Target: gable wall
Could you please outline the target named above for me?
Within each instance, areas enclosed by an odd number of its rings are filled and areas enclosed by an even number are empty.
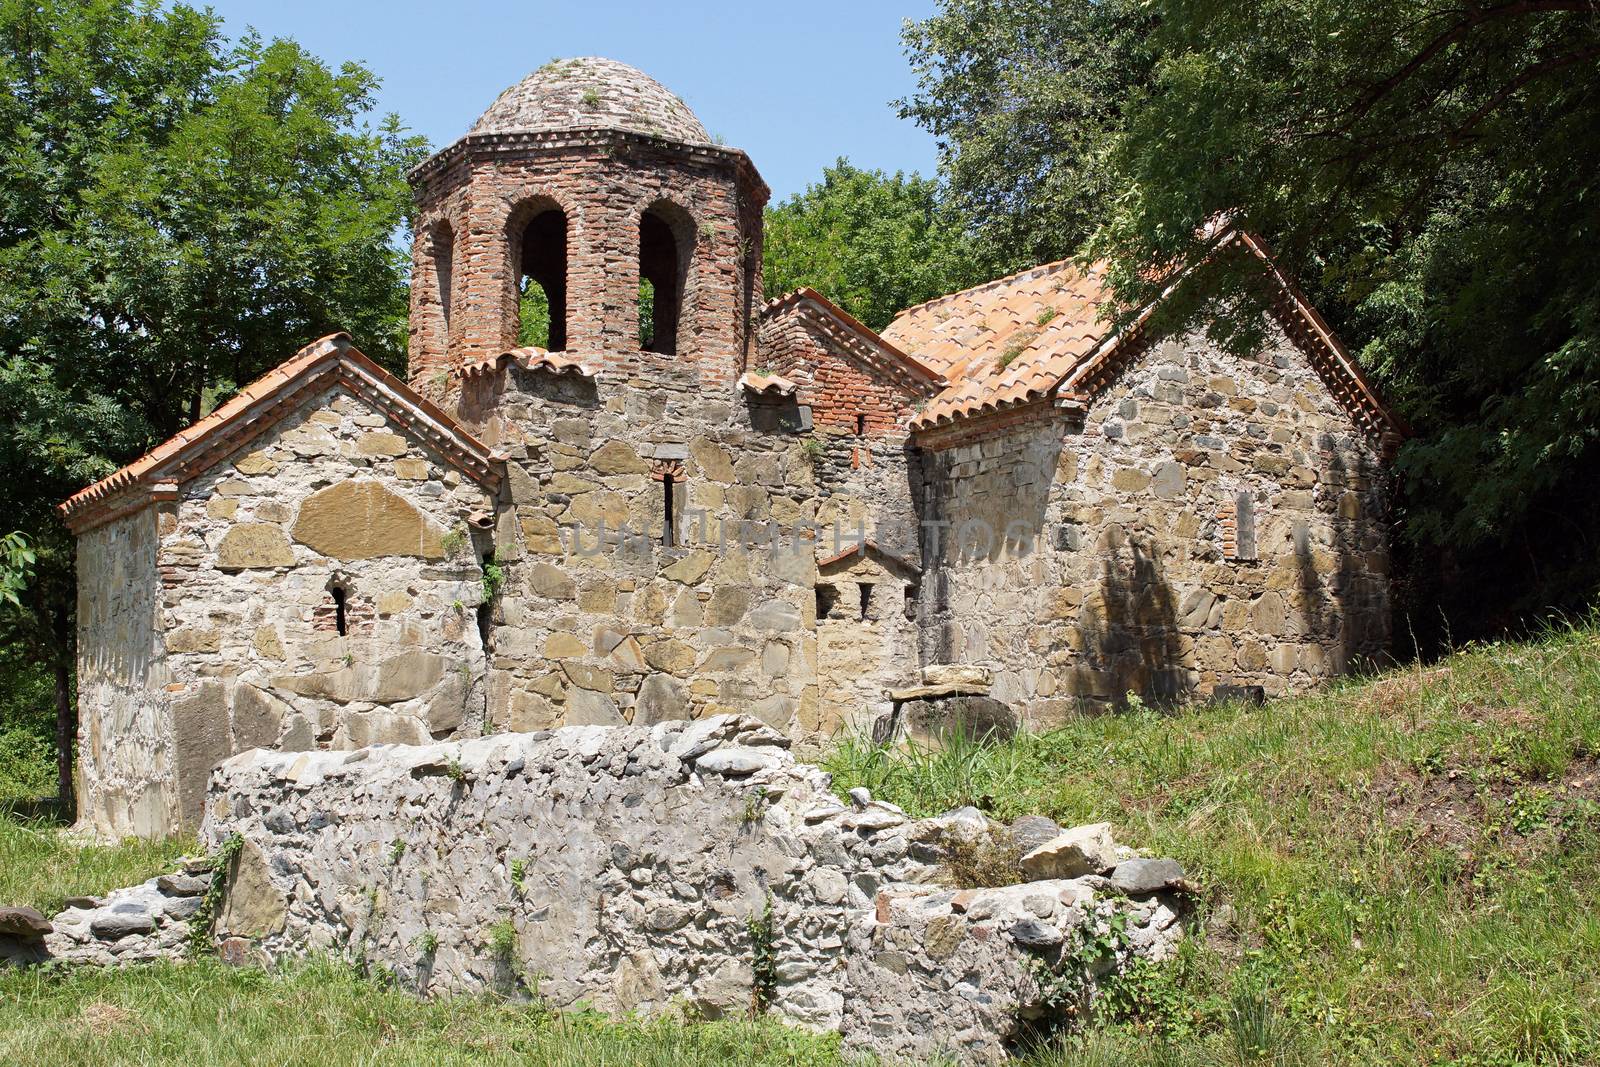
[[[494,507],[479,487],[366,403],[335,389],[312,399],[242,451],[184,486],[179,501],[160,506],[159,597],[154,614],[153,669],[160,673],[170,724],[169,757],[180,821],[191,826],[198,818],[210,767],[233,752],[257,746],[290,750],[354,748],[377,742],[425,742],[482,723],[482,650],[474,613],[483,596],[482,569],[464,525],[465,514]],[[338,635],[332,581],[346,589],[346,635]]]
[[[922,659],[986,664],[996,672],[995,695],[1022,708],[1037,726],[1080,708],[1119,700],[1130,689],[1151,700],[1227,684],[1261,684],[1270,694],[1320,681],[1386,649],[1388,639],[1386,486],[1374,446],[1356,431],[1299,349],[1277,332],[1257,358],[1238,360],[1196,334],[1156,344],[1094,401],[1080,428],[1050,409],[994,436],[932,451],[926,462],[931,509],[949,523],[926,581]],[[1226,559],[1229,514],[1242,490],[1253,507],[1259,561]],[[976,520],[963,544],[960,524]]]

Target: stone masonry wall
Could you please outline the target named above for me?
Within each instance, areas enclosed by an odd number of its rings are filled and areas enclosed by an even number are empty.
[[[494,503],[480,487],[364,402],[340,390],[310,399],[242,453],[184,485],[180,500],[161,509],[159,559],[161,590],[154,655],[171,711],[168,737],[182,822],[196,824],[210,767],[231,753],[258,746],[295,750],[353,748],[377,742],[425,742],[483,722],[483,652],[475,610],[484,597],[483,570],[464,521],[474,511],[492,515]]]
[[[982,815],[971,809],[920,823],[858,791],[846,805],[829,794],[827,775],[792,761],[784,738],[752,718],[721,717],[643,727],[577,727],[417,747],[393,746],[348,753],[244,753],[217,770],[202,840],[213,849],[232,833],[243,838],[217,931],[228,953],[247,943],[265,959],[331,950],[362,960],[421,992],[536,991],[551,1006],[653,1014],[683,1003],[707,1017],[740,1017],[765,1007],[798,1026],[843,1033],[847,1047],[899,1058],[951,1054],[967,1061],[993,1061],[1049,1008],[1037,981],[1091,935],[1106,936],[1118,911],[1126,916],[1126,934],[1099,973],[1170,955],[1182,934],[1172,873],[1149,881],[1146,869],[1176,871],[1175,863],[1111,857],[1110,878],[1075,870],[1002,890],[962,890],[939,882],[944,844],[954,835],[988,832]]]
[[[79,629],[77,675],[80,714],[77,775],[77,793],[81,820],[115,837],[159,835],[175,822],[177,799],[174,785],[166,707],[166,672],[153,656],[158,594],[156,562],[157,518],[146,508],[96,527],[79,538],[77,547],[78,591],[77,616]]]
[[[883,691],[913,685],[917,679],[917,575],[870,549],[827,564],[818,573],[817,668],[820,701],[826,718],[839,724],[846,732],[868,730],[874,720],[893,709]],[[863,606],[862,585],[870,589]]]
[[[705,387],[693,366],[664,359],[623,381],[512,367],[468,383],[462,411],[481,438],[509,454],[509,491],[513,521],[503,522],[498,539],[508,581],[496,606],[490,647],[489,722],[494,729],[529,730],[560,724],[639,724],[732,711],[756,715],[778,728],[799,734],[821,730],[815,691],[814,550],[804,535],[815,516],[813,472],[797,435],[755,431],[738,393]],[[663,543],[667,475],[673,477],[674,533],[671,545]]]
[[[992,435],[927,435],[930,508],[949,524],[930,574],[923,654],[925,660],[982,663],[995,671],[995,696],[1025,709],[1037,727],[1081,707],[1117,700],[1130,690],[1154,700],[1228,684],[1255,684],[1275,693],[1316,683],[1386,649],[1388,640],[1386,486],[1374,445],[1358,432],[1297,347],[1277,333],[1257,358],[1237,359],[1195,335],[1159,343],[1131,364],[1093,404],[1080,428],[1057,413],[1023,413]],[[960,542],[961,523],[984,522],[996,536]]]

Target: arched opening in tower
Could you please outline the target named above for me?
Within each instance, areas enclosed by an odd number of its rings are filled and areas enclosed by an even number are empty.
[[[566,315],[567,307],[567,222],[565,214],[559,208],[549,207],[532,216],[522,230],[519,261],[517,342],[519,346],[534,346],[551,351],[564,351],[567,345]]]
[[[684,292],[693,228],[668,217],[669,205],[649,208],[640,218],[640,253],[639,334],[641,350],[665,354],[677,354]]]

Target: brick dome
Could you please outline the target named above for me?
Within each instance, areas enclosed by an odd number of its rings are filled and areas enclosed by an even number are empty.
[[[598,56],[551,61],[499,95],[471,128],[473,134],[523,132],[602,127],[654,135],[679,141],[705,143],[712,140],[691,109],[659,82],[634,67]]]

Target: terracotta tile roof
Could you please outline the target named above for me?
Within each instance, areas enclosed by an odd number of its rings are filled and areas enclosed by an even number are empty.
[[[883,334],[887,340],[911,352],[951,381],[910,423],[913,431],[1054,396],[1064,403],[1081,405],[1110,382],[1117,370],[1144,342],[1142,331],[1158,305],[1200,265],[1231,249],[1259,258],[1279,292],[1274,311],[1288,332],[1305,346],[1317,371],[1358,423],[1376,435],[1393,439],[1410,431],[1387,406],[1346,349],[1273,260],[1262,239],[1221,216],[1201,232],[1214,242],[1204,256],[1188,267],[1173,271],[1167,288],[1118,332],[1099,316],[1111,299],[1103,263],[1081,268],[1068,260],[1047,264],[901,311]]]
[[[1043,397],[1095,348],[1107,330],[1097,313],[1109,295],[1098,266],[1086,272],[1063,260],[1038,267],[921,304],[900,313],[884,332],[884,338],[911,352],[951,381],[910,424],[916,429],[989,410],[996,410]]]
[[[458,371],[460,377],[469,378],[498,373],[508,364],[513,363],[525,369],[545,369],[557,373],[573,372],[590,379],[597,378],[597,371],[577,358],[562,352],[553,353],[534,346],[527,346],[513,349],[494,356],[463,364]]]
[[[802,287],[764,303],[761,313],[761,319],[771,318],[800,306],[809,305],[812,310],[820,312],[839,326],[880,353],[901,370],[924,383],[941,386],[945,384],[945,377],[937,370],[910,354],[887,337],[874,331],[810,287]]]
[[[771,392],[780,396],[792,396],[798,391],[798,385],[788,379],[776,374],[768,374],[752,371],[742,375],[739,382],[742,389],[757,394]]]
[[[116,472],[73,495],[56,509],[74,533],[80,533],[156,499],[173,499],[180,484],[204,472],[276,424],[310,396],[338,382],[437,449],[447,460],[488,488],[497,489],[503,459],[458,425],[453,418],[353,347],[349,335],[341,332],[319,338],[243,389],[213,412]]]

